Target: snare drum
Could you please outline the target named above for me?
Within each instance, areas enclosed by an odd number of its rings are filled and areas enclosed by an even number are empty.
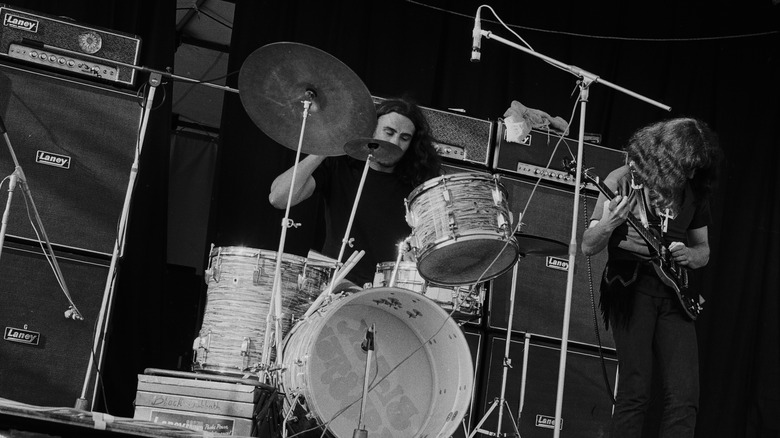
[[[507,200],[507,193],[497,176],[475,173],[459,173],[441,176],[428,181],[417,187],[406,201],[407,221],[412,229],[411,245],[418,263],[417,267],[421,276],[432,283],[444,285],[464,285],[490,280],[509,270],[516,261],[519,254],[519,247],[513,234],[512,219]]]
[[[471,320],[481,316],[484,299],[484,288],[482,284],[476,285],[451,287],[433,284],[426,281],[419,275],[415,262],[401,261],[395,274],[395,283],[390,285],[396,265],[395,262],[378,263],[373,285],[375,287],[398,287],[420,293],[437,303],[455,319]]]
[[[297,324],[285,339],[282,378],[287,416],[297,418],[289,425],[297,433],[313,426],[326,427],[335,437],[352,438],[360,414],[367,355],[360,347],[369,327],[375,325],[375,347],[369,367],[369,389],[362,419],[371,437],[449,437],[458,427],[469,405],[473,384],[473,365],[469,348],[462,330],[436,303],[415,292],[396,288],[374,288],[337,298]]]
[[[211,250],[206,281],[208,285],[207,298],[201,330],[193,345],[194,352],[193,371],[201,371],[240,375],[260,369],[268,319],[274,317],[271,302],[277,252],[243,247],[216,247]],[[332,274],[333,267],[308,262],[306,258],[283,253],[281,264],[282,337],[288,332],[324,289]],[[272,351],[270,362],[275,358]]]

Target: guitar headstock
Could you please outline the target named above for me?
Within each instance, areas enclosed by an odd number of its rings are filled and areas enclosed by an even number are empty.
[[[567,157],[563,159],[563,169],[571,175],[571,176],[576,177],[577,169],[578,165],[577,161]],[[594,177],[589,173],[589,169],[584,168],[584,165],[581,171],[581,176],[586,180],[594,184],[598,184],[598,179]]]

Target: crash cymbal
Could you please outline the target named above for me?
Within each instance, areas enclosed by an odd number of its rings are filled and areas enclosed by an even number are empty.
[[[252,121],[273,140],[290,149],[297,150],[303,123],[304,100],[311,101],[301,148],[302,153],[329,156],[344,155],[344,143],[354,138],[372,136],[376,123],[376,112],[370,93],[356,74],[338,59],[319,49],[299,43],[279,42],[266,45],[255,50],[245,61],[240,70],[238,83],[241,102]]]
[[[565,256],[567,253],[567,245],[562,242],[556,240],[543,237],[526,234],[518,231],[515,236],[519,246],[519,251],[521,256],[535,255],[548,256]]]
[[[369,155],[372,155],[374,160],[382,163],[395,162],[403,155],[403,151],[396,145],[390,142],[369,138],[361,138],[348,141],[344,147],[346,154],[353,158],[363,161],[366,161]]]

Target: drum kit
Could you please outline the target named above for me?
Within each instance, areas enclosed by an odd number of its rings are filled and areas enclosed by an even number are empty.
[[[566,254],[564,243],[514,232],[506,191],[498,178],[475,172],[440,176],[417,187],[406,200],[407,221],[412,231],[407,241],[416,261],[395,260],[378,264],[373,286],[355,292],[333,291],[362,253],[341,263],[344,247],[336,260],[311,256],[301,257],[283,253],[286,230],[292,223],[289,216],[292,187],[282,228],[279,248],[277,252],[241,247],[212,247],[206,272],[207,298],[201,331],[194,342],[193,371],[257,379],[278,387],[284,398],[282,436],[300,436],[309,432],[341,438],[349,436],[416,437],[449,437],[457,429],[469,408],[474,384],[474,364],[459,321],[480,317],[485,293],[482,284],[510,270],[522,256]],[[356,74],[335,58],[319,49],[296,43],[274,43],[259,48],[248,57],[240,70],[239,89],[243,106],[254,123],[274,141],[297,152],[296,164],[301,153],[329,156],[345,155],[367,162],[378,157],[397,158],[403,153],[395,144],[370,138],[377,121],[372,98]],[[356,195],[360,198],[365,171]]]

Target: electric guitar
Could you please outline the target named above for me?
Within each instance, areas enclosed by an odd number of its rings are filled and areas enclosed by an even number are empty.
[[[692,320],[696,319],[702,308],[698,295],[689,290],[688,273],[687,268],[676,263],[671,257],[671,253],[654,232],[643,225],[633,214],[629,213],[626,221],[632,226],[648,245],[652,256],[651,260],[655,271],[662,282],[673,289],[686,315]],[[582,169],[581,176],[596,187],[610,202],[616,195],[602,182],[598,176],[593,176],[587,170]],[[563,163],[570,175],[576,176],[576,162],[567,160]]]

